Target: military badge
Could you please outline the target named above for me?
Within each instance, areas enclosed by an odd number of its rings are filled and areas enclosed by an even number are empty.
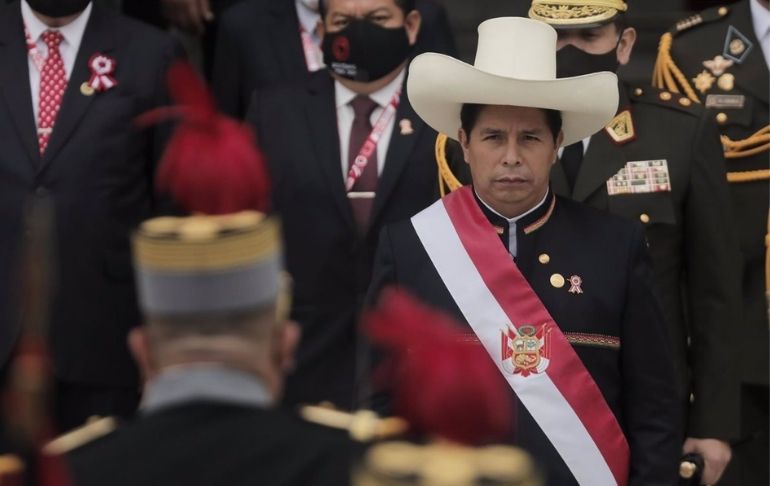
[[[717,83],[718,87],[724,91],[731,91],[734,87],[735,76],[729,73],[725,73],[718,78]]]
[[[716,80],[714,76],[706,70],[704,70],[693,79],[692,79],[695,87],[703,94],[711,88]]]
[[[633,140],[636,138],[635,130],[630,110],[624,110],[610,121],[610,122],[605,128],[605,130],[610,137],[616,144],[621,145]]]
[[[745,101],[745,95],[739,95],[717,94],[711,94],[706,97],[706,108],[727,109],[733,108],[734,109],[740,109],[744,107]]]
[[[753,47],[753,43],[743,34],[731,24],[728,29],[725,40],[722,56],[739,64],[743,62],[747,56],[751,51]]]
[[[517,329],[510,325],[507,330],[501,330],[501,356],[503,369],[511,374],[517,374],[523,377],[544,372],[548,366],[550,360],[549,347],[551,324],[546,323],[541,326],[523,325]]]
[[[715,59],[703,61],[703,65],[711,71],[715,76],[719,76],[724,73],[727,68],[731,67],[734,63],[734,61],[730,59],[727,59],[720,55],[718,55],[713,58]]]
[[[635,194],[661,192],[671,192],[671,187],[667,160],[663,159],[658,160],[636,161],[629,162],[621,170],[607,181],[607,189],[610,196],[625,194]]]

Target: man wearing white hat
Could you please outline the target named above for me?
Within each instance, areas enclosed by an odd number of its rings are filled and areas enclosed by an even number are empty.
[[[480,24],[477,58],[472,66],[443,55],[423,53],[411,65],[408,87],[415,111],[433,128],[460,141],[474,185],[459,189],[407,221],[386,227],[382,232],[371,290],[372,298],[388,283],[406,287],[425,301],[459,316],[484,346],[518,400],[516,441],[535,455],[552,485],[675,485],[681,423],[678,410],[672,360],[643,230],[639,225],[555,196],[549,186],[549,174],[559,149],[598,131],[614,117],[618,102],[617,77],[606,71],[570,78],[556,79],[556,31],[542,22],[519,18],[496,18]]]

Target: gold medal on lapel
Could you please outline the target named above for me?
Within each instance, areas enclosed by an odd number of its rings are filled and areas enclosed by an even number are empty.
[[[83,82],[80,86],[80,92],[85,96],[92,96],[95,92],[94,88],[90,86],[91,85],[87,82]]]
[[[693,82],[696,88],[702,93],[704,93],[710,89],[713,85],[716,79],[712,74],[705,70],[703,71],[694,78],[693,77]]]
[[[725,73],[718,78],[717,83],[719,88],[725,91],[731,91],[734,87],[735,76],[729,73]]]
[[[551,285],[556,288],[562,288],[565,284],[565,280],[563,276],[560,274],[556,273],[551,275],[550,280]]]
[[[414,131],[411,121],[408,119],[403,119],[399,121],[400,133],[402,135],[409,135],[413,133]]]

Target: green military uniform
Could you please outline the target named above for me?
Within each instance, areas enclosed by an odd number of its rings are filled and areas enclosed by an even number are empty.
[[[739,340],[742,390],[741,399],[742,436],[753,440],[736,446],[734,464],[724,481],[739,484],[768,484],[767,458],[768,452],[768,310],[764,293],[768,290],[767,252],[769,163],[770,133],[768,103],[770,93],[768,68],[754,30],[750,2],[743,0],[731,6],[716,7],[680,21],[662,37],[653,80],[654,84],[679,92],[709,109],[710,115],[719,125],[724,146],[733,205],[732,217],[737,227],[742,255],[743,315],[730,321]],[[753,469],[755,474],[738,479],[734,474],[749,474]]]

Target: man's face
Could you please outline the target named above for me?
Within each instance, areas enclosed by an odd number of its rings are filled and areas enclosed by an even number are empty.
[[[544,109],[492,105],[483,107],[469,135],[461,128],[459,135],[465,158],[470,167],[474,187],[481,199],[506,217],[514,217],[532,208],[544,197],[548,187],[550,170],[556,158],[557,149],[561,142],[562,134],[555,141],[548,126]]]
[[[557,50],[561,50],[564,46],[571,45],[589,54],[605,54],[615,49],[619,65],[624,65],[628,63],[636,37],[635,29],[627,28],[620,34],[614,22],[597,27],[586,29],[557,29]]]
[[[414,45],[419,27],[419,14],[415,11],[410,12],[407,17],[394,0],[325,0],[326,14],[323,20],[323,30],[327,32],[338,32],[345,28],[351,20],[356,18],[370,21],[384,28],[391,28],[406,27],[410,45]]]

